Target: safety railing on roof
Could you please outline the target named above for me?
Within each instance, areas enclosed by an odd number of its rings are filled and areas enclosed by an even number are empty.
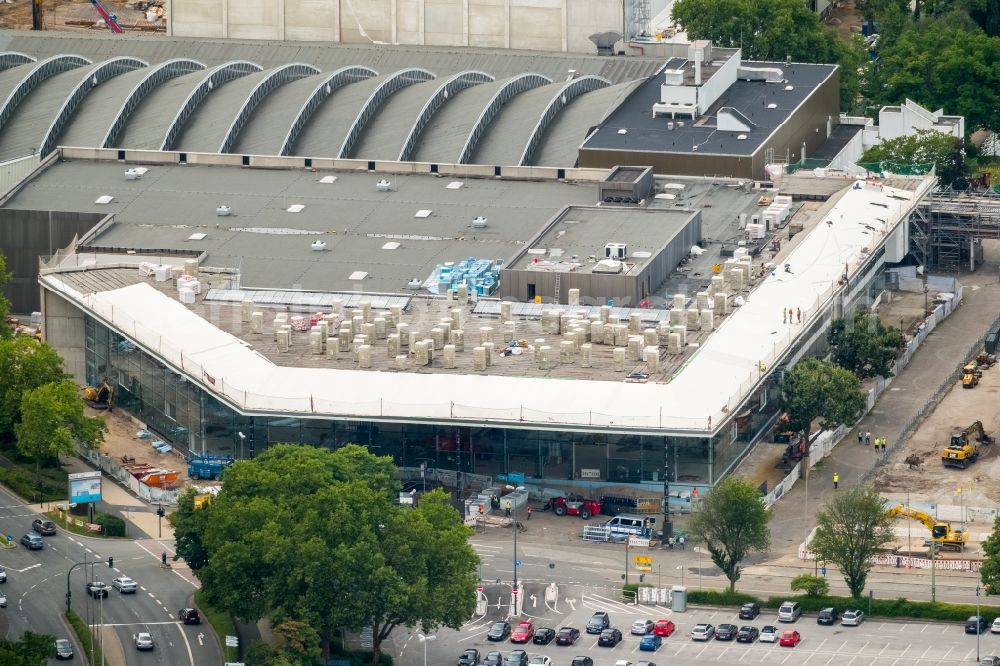
[[[408,68],[397,72],[391,75],[378,85],[365,102],[347,132],[338,154],[338,158],[349,158],[357,142],[366,128],[368,123],[387,99],[400,90],[414,84],[433,80],[436,76],[427,70],[420,68]]]
[[[320,74],[321,70],[313,65],[302,63],[293,63],[276,68],[257,84],[244,101],[227,130],[218,152],[223,153],[232,152],[233,146],[242,130],[259,104],[265,100],[269,94],[281,86],[292,81],[309,76]]]
[[[187,121],[207,95],[218,86],[237,78],[262,71],[264,67],[249,61],[233,61],[211,68],[204,78],[189,94],[171,122],[159,150],[170,150],[178,139]]]
[[[36,58],[20,52],[4,52],[0,54],[0,70],[6,70],[29,63],[36,62]]]
[[[612,84],[609,80],[599,76],[583,76],[567,83],[562,87],[547,105],[531,133],[518,163],[522,167],[530,164],[536,150],[545,132],[551,123],[572,100],[585,93],[604,88]]]
[[[66,54],[53,56],[37,63],[17,84],[0,106],[0,128],[4,127],[19,104],[40,83],[50,77],[65,71],[83,66],[91,63],[91,61],[80,56]]]
[[[283,140],[278,154],[282,156],[291,155],[291,151],[303,130],[310,120],[313,114],[326,99],[338,89],[349,84],[368,79],[378,75],[376,71],[368,67],[356,66],[347,66],[334,71],[318,84],[300,108],[289,128]]]
[[[493,120],[504,105],[517,95],[540,86],[552,83],[551,78],[535,73],[527,73],[512,78],[505,82],[489,101],[473,125],[460,153],[457,162],[463,165],[471,162],[479,141]]]
[[[147,62],[136,58],[128,57],[116,57],[98,64],[85,74],[78,83],[67,96],[58,112],[44,134],[39,147],[39,154],[43,156],[55,149],[56,143],[64,128],[80,104],[93,89],[102,83],[121,74],[148,66]]]
[[[197,71],[206,69],[206,65],[198,61],[184,58],[174,59],[152,66],[142,79],[129,92],[101,141],[100,146],[104,148],[114,147],[132,114],[151,92],[165,82],[174,78]]]
[[[481,71],[468,70],[458,73],[448,78],[430,97],[418,114],[403,144],[398,161],[409,161],[423,131],[433,116],[450,97],[464,89],[480,84],[495,81],[494,77]]]

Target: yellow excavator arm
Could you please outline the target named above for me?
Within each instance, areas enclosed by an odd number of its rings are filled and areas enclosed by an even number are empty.
[[[934,541],[945,544],[958,545],[964,545],[968,539],[968,532],[954,531],[949,523],[937,520],[928,513],[901,505],[897,505],[889,510],[889,516],[910,518],[921,522],[930,532]]]

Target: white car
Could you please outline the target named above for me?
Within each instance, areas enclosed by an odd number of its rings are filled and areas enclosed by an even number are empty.
[[[137,589],[137,585],[135,581],[127,576],[124,576],[113,579],[112,583],[112,587],[116,589],[123,594],[132,593],[136,593]]]
[[[768,625],[763,627],[759,635],[759,642],[773,643],[778,641],[779,631],[774,625]]]
[[[7,580],[7,574],[5,570],[1,565],[0,568],[0,583],[5,583]]]
[[[697,641],[707,641],[713,638],[715,633],[714,625],[708,624],[697,624],[693,629],[691,635],[692,640]]]
[[[0,594],[0,608],[6,608],[7,606],[7,600],[5,596],[1,591]]]
[[[842,615],[841,622],[842,626],[859,626],[864,620],[864,613],[860,610],[848,610]],[[998,625],[994,624],[994,628]]]
[[[652,633],[654,624],[652,620],[648,619],[637,620],[631,625],[630,632],[633,635],[645,636],[647,634]]]
[[[1000,633],[1000,617],[997,617],[992,623],[990,631],[995,634]]]
[[[552,666],[552,661],[549,656],[539,655],[534,655],[528,662],[529,666]]]
[[[146,632],[136,634],[134,638],[136,650],[153,650],[155,646],[153,639],[150,633]]]

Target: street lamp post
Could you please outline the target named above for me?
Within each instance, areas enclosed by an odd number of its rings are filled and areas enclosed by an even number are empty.
[[[981,633],[980,612],[980,601],[981,589],[979,585],[977,585],[976,590],[977,624],[976,639],[976,649],[977,653],[976,660],[979,663],[981,659],[980,650],[980,637]]]
[[[424,658],[424,666],[427,666],[427,643],[436,639],[436,635],[427,636],[420,632],[418,635],[419,642],[423,644]]]

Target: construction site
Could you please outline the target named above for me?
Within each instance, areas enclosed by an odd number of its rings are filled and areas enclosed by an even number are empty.
[[[4,0],[0,5],[0,28],[25,30],[140,32],[166,32],[166,2],[162,0],[130,0],[126,2],[94,2],[90,0]],[[121,30],[115,30],[103,16],[101,9],[110,15]]]

